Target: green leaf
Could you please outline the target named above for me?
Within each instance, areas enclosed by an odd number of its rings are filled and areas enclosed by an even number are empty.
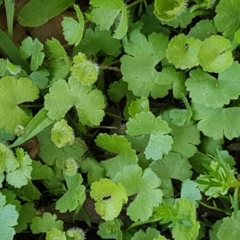
[[[32,202],[35,200],[38,200],[40,198],[41,194],[37,188],[36,187],[31,181],[28,181],[28,184],[24,186],[19,189],[16,189],[15,191],[19,198],[25,201]]]
[[[113,239],[122,240],[122,233],[121,228],[122,224],[121,220],[117,219],[112,220],[108,221],[99,224],[99,231],[98,229],[97,233],[102,239]]]
[[[154,5],[154,13],[158,19],[164,21],[168,21],[173,19],[181,15],[181,14],[185,9],[186,8],[186,4],[185,0],[171,0],[167,2],[166,2],[163,0],[155,0]]]
[[[64,19],[61,24],[62,24],[63,29],[63,33],[66,41],[67,41],[69,45],[73,45],[73,43],[76,47],[80,42],[82,38],[84,29],[84,25],[85,25],[83,16],[81,11],[79,7],[77,7],[79,6],[74,4],[74,9],[77,15],[78,21],[78,22],[71,17],[64,17]]]
[[[228,189],[237,184],[237,180],[235,177],[235,171],[228,162],[225,161],[222,156],[222,152],[217,152],[217,153],[216,157],[212,157],[210,164],[208,163],[202,163],[205,169],[204,173],[199,175],[196,182],[197,182],[201,191],[203,191],[206,196],[215,197],[215,198],[221,195],[226,195],[228,191]]]
[[[155,116],[150,112],[142,112],[138,114],[136,114],[135,118],[130,118],[126,125],[127,129],[126,133],[131,136],[151,135],[147,146],[144,152],[147,159],[151,159],[155,160],[160,159],[162,158],[163,154],[167,154],[171,149],[171,146],[173,142],[172,138],[168,135],[167,135],[171,130],[168,126],[167,122],[164,121],[160,116],[155,118]]]
[[[201,45],[201,41],[200,40],[189,37],[183,34],[179,34],[172,38],[170,42],[166,51],[166,56],[169,62],[174,64],[176,68],[184,69],[188,69],[199,65],[198,53]]]
[[[240,118],[240,107],[220,108],[215,108],[207,107],[203,105],[199,104],[193,104],[192,106],[193,112],[193,116],[194,120],[200,120],[197,124],[197,126],[198,130],[202,131],[206,136],[214,138],[216,140],[222,139],[224,136],[228,139],[230,140],[234,138],[235,137],[239,137],[240,135],[240,128],[239,124]],[[215,120],[218,119],[218,121]]]
[[[172,180],[170,179],[176,179],[182,181],[191,177],[192,173],[190,170],[191,166],[186,158],[182,158],[181,154],[177,153],[170,152],[169,154],[163,157],[163,159],[153,162],[150,165],[151,168],[157,175],[161,180],[161,189],[162,189],[164,193],[164,197],[169,198],[167,197],[173,196],[174,191],[173,190]]]
[[[238,240],[240,232],[239,226],[240,222],[240,212],[239,210],[235,216],[233,214],[231,217],[227,217],[223,218],[222,223],[220,226],[218,231],[217,234],[218,239],[226,239],[231,238],[231,240]]]
[[[182,12],[178,17],[177,15],[174,19],[167,21],[162,21],[160,22],[164,25],[167,25],[174,28],[179,28],[177,27],[185,28],[191,23],[193,18],[195,17],[194,12],[193,13],[188,9],[186,9],[186,10]]]
[[[33,160],[32,161],[32,169],[33,167],[31,174],[31,179],[34,180],[50,179],[51,178],[54,176],[53,170],[49,167],[46,165],[41,164],[41,162]]]
[[[240,94],[238,87],[240,83],[240,76],[239,78],[240,70],[240,65],[235,61],[229,68],[219,74],[218,79],[207,73],[202,71],[201,69],[192,70],[190,73],[190,78],[188,78],[186,82],[187,90],[190,91],[190,96],[193,102],[203,104],[207,107],[212,107],[214,108],[221,107],[224,105],[229,104],[231,99],[237,99]],[[204,89],[204,91],[200,91],[200,89]]]
[[[118,155],[110,159],[102,161],[101,164],[105,169],[106,171],[106,176],[113,176],[118,172],[125,166],[132,165],[136,164],[138,160],[137,157],[136,152],[131,147],[131,145],[125,137],[114,134],[110,136],[111,135],[105,134],[99,134],[95,140],[96,144],[103,149],[107,151]]]
[[[118,21],[117,26],[117,27],[114,32],[113,38],[119,39],[123,38],[126,33],[127,33],[128,27],[128,15],[127,8],[125,4],[122,0],[90,0],[90,4],[92,5],[94,9],[92,11],[92,20],[98,25],[100,25],[100,30],[109,30],[112,25],[116,22]]]
[[[36,86],[40,89],[44,89],[47,85],[49,81],[48,76],[49,78],[49,71],[46,69],[42,67],[43,68],[40,68],[36,71],[32,72],[29,76],[29,77],[32,81],[35,86]]]
[[[19,166],[19,164],[15,157],[13,153],[8,147],[1,143],[0,144],[0,160],[1,158],[0,165],[0,171],[1,173],[6,172],[8,173],[16,170]]]
[[[200,138],[200,133],[197,128],[197,126],[194,121],[190,121],[182,126],[178,126],[173,123],[173,119],[171,122],[170,117],[170,111],[165,111],[163,114],[163,119],[168,122],[168,124],[171,129],[171,134],[173,138],[173,143],[171,149],[172,152],[176,152],[180,153],[183,157],[188,158],[192,157],[197,151],[197,149],[196,145],[198,145],[201,143]]]
[[[27,185],[29,179],[31,179],[31,175],[32,167],[31,165],[32,161],[28,154],[24,152],[24,150],[20,148],[15,149],[17,160],[19,164],[19,166],[15,171],[8,173],[6,177],[6,181],[11,185],[15,187],[15,188],[19,188],[23,186]]]
[[[25,60],[31,57],[31,59],[30,66],[32,71],[33,71],[37,70],[42,63],[45,56],[43,52],[42,53],[43,48],[43,44],[37,39],[34,39],[34,40],[30,37],[26,37],[22,42],[22,44],[19,50],[22,58]]]
[[[62,12],[64,11],[71,6],[74,2],[74,0],[58,0],[57,2],[54,0],[42,0],[41,2],[37,0],[32,0],[28,2],[20,9],[20,10],[18,14],[18,21],[22,26],[29,27],[36,27],[42,25],[48,21],[50,19],[58,15]]]
[[[146,231],[146,233],[142,230],[140,230],[134,234],[134,236],[130,239],[133,240],[152,240],[159,236],[159,231],[153,228],[148,227]]]
[[[46,41],[45,46],[45,52],[47,59],[48,57],[48,62],[47,66],[50,73],[50,78],[53,82],[59,79],[64,79],[68,74],[70,70],[71,64],[70,60],[65,50],[61,44],[58,40],[53,38],[54,39],[48,40]]]
[[[77,49],[89,56],[96,55],[102,50],[105,54],[112,56],[117,56],[121,53],[120,52],[121,45],[119,40],[113,38],[109,29],[109,31],[105,30],[101,31],[98,25],[94,30],[90,29],[90,28],[86,30],[84,37],[81,43]]]
[[[80,159],[86,151],[86,147],[84,143],[80,140],[79,141],[77,140],[71,145],[60,148],[57,148],[51,139],[51,132],[52,126],[49,126],[37,135],[40,146],[40,148],[39,155],[44,162],[48,165],[53,165],[56,160],[56,164],[60,169],[62,165],[62,161],[63,161],[71,157],[71,158],[76,159]]]
[[[179,199],[175,200],[174,207],[175,210],[177,214],[176,219],[177,221],[173,223],[172,235],[174,239],[179,239],[190,240],[197,239],[198,234],[200,226],[199,222],[196,221],[196,210],[195,206],[186,199],[182,198],[184,199]]]
[[[21,206],[21,209],[19,213],[18,224],[16,227],[15,225],[15,229],[17,233],[21,233],[22,231],[27,229],[28,225],[31,221],[35,214],[36,209],[34,207],[34,203],[26,203]]]
[[[227,38],[231,37],[240,27],[239,13],[240,9],[240,3],[239,1],[231,0],[222,0],[218,2],[220,3],[216,6],[216,16],[214,17],[214,21],[218,31],[223,33],[223,36]],[[229,20],[229,14],[231,14],[231,18]]]
[[[123,76],[123,81],[128,82],[128,89],[132,91],[136,96],[143,97],[148,97],[150,93],[152,97],[156,98],[165,96],[168,92],[155,82],[160,78],[160,74],[156,71],[155,67],[165,56],[165,51],[167,47],[168,41],[167,37],[163,34],[152,33],[152,34],[148,36],[148,40],[142,33],[138,33],[131,36],[129,41],[124,47],[126,54],[120,59],[121,63],[121,69]],[[145,80],[148,79],[148,81]]]
[[[168,28],[161,26],[161,22],[157,19],[155,14],[154,13],[154,3],[147,5],[146,9],[146,13],[141,16],[140,20],[143,25],[141,31],[146,36],[154,32],[159,33],[163,33],[169,37],[170,31]]]
[[[173,88],[173,96],[177,99],[181,98],[184,93],[185,96],[186,92],[185,81],[186,77],[184,73],[182,72],[178,72],[172,67],[162,68],[162,72],[159,73],[159,77],[160,78],[156,79],[156,83],[167,90]],[[168,93],[167,91],[166,94]]]
[[[48,115],[51,119],[55,120],[59,120],[64,117],[67,112],[74,106],[75,106],[78,114],[79,120],[83,125],[95,126],[100,124],[104,116],[104,112],[103,110],[105,106],[104,97],[101,91],[96,89],[92,89],[92,86],[84,86],[75,79],[70,76],[68,83],[64,80],[61,79],[54,83],[52,87],[49,89],[49,93],[45,97],[45,109],[48,110]]]
[[[118,172],[113,179],[115,181],[121,183],[126,190],[128,196],[133,196],[136,198],[130,204],[127,209],[127,214],[132,221],[146,221],[151,216],[153,212],[153,208],[157,206],[162,202],[163,192],[159,188],[161,181],[153,171],[149,167],[143,171],[138,165],[131,165],[123,168],[122,171]],[[141,209],[141,211],[138,210]]]
[[[176,109],[174,108],[169,111],[169,116],[173,124],[177,125],[178,126],[182,126],[189,123],[192,116],[192,110],[188,102],[187,101],[186,97],[181,96],[183,97],[183,100],[187,108],[186,110],[184,109]]]
[[[58,148],[64,147],[64,146],[73,144],[75,140],[75,138],[73,130],[68,124],[66,120],[62,119],[59,121],[55,122],[51,131],[51,139]]]
[[[147,112],[149,111],[149,102],[147,98],[145,97],[140,98],[142,99],[138,99],[135,101],[131,102],[128,108],[129,115],[132,117],[135,117],[135,115],[141,113],[142,111]]]
[[[56,203],[56,209],[60,211],[61,213],[69,211],[73,211],[82,206],[86,198],[85,191],[85,187],[82,185],[81,184],[83,180],[80,174],[77,174],[73,176],[69,176],[65,175],[65,178],[67,186],[67,191],[61,198],[60,197]]]
[[[191,28],[188,34],[189,37],[196,38],[202,41],[211,36],[211,35],[215,35],[217,34],[217,30],[216,28],[213,20],[205,19],[200,21],[195,25],[195,26]]]
[[[126,95],[130,95],[130,91],[128,89],[128,84],[125,82],[121,80],[119,81],[115,81],[109,85],[108,94],[110,98],[110,100],[117,103],[118,102]]]
[[[202,66],[204,71],[219,73],[230,67],[233,62],[233,58],[231,50],[231,42],[227,39],[221,36],[217,35],[212,35],[212,36],[204,40],[201,45],[199,50],[198,57],[200,65]]]
[[[201,200],[202,196],[198,187],[198,184],[195,182],[189,179],[187,179],[182,182],[181,193],[181,198],[183,198],[187,199],[190,203],[195,203],[193,204],[197,207],[198,205],[197,201],[200,200]]]
[[[41,233],[45,233],[53,229],[63,230],[63,223],[61,220],[57,220],[57,215],[46,212],[44,212],[41,218],[37,216],[32,219],[30,227],[32,231],[32,233],[36,234]]]
[[[20,78],[18,79],[12,76],[5,76],[0,81],[0,115],[5,117],[0,119],[0,128],[5,128],[6,131],[10,133],[14,133],[15,128],[20,125],[22,126],[26,126],[30,120],[30,116],[23,111],[18,105],[25,102],[32,102],[38,98],[39,91],[37,87],[33,86],[32,81],[27,78]]]
[[[64,232],[61,230],[55,229],[55,228],[51,230],[46,233],[46,238],[44,239],[49,240],[66,240],[66,237],[65,232]]]
[[[85,86],[89,86],[96,82],[98,77],[98,70],[99,72],[98,66],[89,60],[88,61],[86,55],[82,53],[78,53],[73,59],[73,65],[71,68],[71,75],[83,85]]]
[[[15,210],[15,206],[10,204],[7,204],[6,206],[6,197],[0,193],[0,227],[1,237],[2,239],[11,240],[15,234],[15,230],[14,230],[13,226],[17,225],[17,220],[19,215],[17,211]]]
[[[107,221],[112,220],[118,216],[122,208],[123,204],[127,203],[128,199],[126,193],[126,192],[121,183],[115,183],[109,179],[104,178],[97,182],[95,182],[91,185],[91,189],[90,196],[96,201],[95,206],[95,208],[98,214],[100,214],[103,219]]]
[[[81,168],[81,172],[86,173],[87,173],[88,184],[91,185],[93,182],[98,181],[102,178],[104,178],[105,174],[105,169],[101,166],[99,162],[92,158],[88,157],[82,160],[80,168]]]

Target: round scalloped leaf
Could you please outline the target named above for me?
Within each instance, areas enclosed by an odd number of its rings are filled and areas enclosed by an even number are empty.
[[[185,69],[191,68],[195,66],[199,65],[198,55],[199,49],[201,45],[201,41],[200,40],[189,37],[183,34],[180,34],[171,39],[166,52],[166,56],[169,62],[174,64],[176,68]]]
[[[173,19],[178,16],[185,10],[186,6],[186,1],[184,0],[171,0],[167,1],[163,0],[155,0],[154,7],[154,13],[158,19],[162,20],[163,21],[168,21]]]
[[[233,58],[231,50],[231,44],[229,40],[221,36],[217,35],[212,35],[211,37],[204,40],[201,45],[198,56],[200,65],[202,66],[204,71],[213,72],[218,73],[223,71],[229,67],[233,62]]]
[[[98,77],[98,66],[87,59],[86,55],[82,53],[78,53],[78,55],[74,56],[73,61],[74,63],[72,69],[71,67],[72,76],[80,82],[85,86],[89,86],[96,82]]]

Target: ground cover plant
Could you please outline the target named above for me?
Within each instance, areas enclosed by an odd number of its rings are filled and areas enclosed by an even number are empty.
[[[92,0],[88,1],[60,0],[46,0],[16,1],[0,0],[0,46],[1,50],[0,69],[0,226],[1,240],[17,239],[77,240],[88,239],[147,240],[175,239],[180,240],[209,239],[214,240],[239,240],[240,232],[239,188],[240,114],[240,66],[239,62],[240,24],[239,18],[240,0],[125,0]]]

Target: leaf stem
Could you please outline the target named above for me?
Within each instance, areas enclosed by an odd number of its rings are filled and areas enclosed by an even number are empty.
[[[121,120],[125,122],[126,120],[123,118],[117,115],[107,112],[105,112],[105,114],[110,116]]]
[[[137,0],[132,3],[128,5],[128,8],[130,8],[138,4],[139,3],[144,2],[144,0]]]
[[[227,215],[232,215],[230,213],[226,211],[215,206],[211,206],[201,201],[198,201],[198,203],[205,207],[209,208],[210,209],[225,213]]]

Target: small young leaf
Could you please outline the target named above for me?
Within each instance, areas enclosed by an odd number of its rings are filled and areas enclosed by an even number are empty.
[[[87,59],[86,55],[82,53],[78,53],[73,59],[73,65],[71,68],[71,73],[73,77],[85,86],[90,86],[97,81],[98,75],[98,66],[89,60]]]
[[[19,164],[19,167],[14,171],[7,174],[6,179],[6,180],[8,183],[16,188],[19,188],[23,186],[27,185],[29,179],[31,179],[31,175],[32,167],[31,165],[32,161],[28,154],[24,152],[24,150],[20,148],[17,148],[16,151],[16,158]]]
[[[173,19],[181,15],[181,13],[185,10],[186,6],[186,1],[184,0],[172,0],[167,3],[163,0],[155,0],[154,9],[154,13],[158,19],[164,21],[168,21]]]
[[[31,61],[30,66],[32,71],[36,71],[43,62],[44,56],[45,56],[43,52],[42,53],[43,48],[43,44],[37,39],[34,39],[34,41],[31,37],[27,37],[22,41],[22,45],[19,50],[20,50],[21,57],[24,59],[29,59],[27,58],[31,57]]]
[[[76,47],[80,42],[82,38],[84,29],[84,19],[81,11],[79,7],[77,7],[79,6],[74,4],[74,9],[77,15],[78,21],[78,22],[71,17],[64,17],[64,20],[62,21],[63,33],[65,38],[69,45],[73,45],[73,43]]]
[[[67,121],[63,119],[60,119],[62,120],[55,122],[51,131],[51,139],[58,148],[64,147],[64,146],[73,144],[75,139],[74,133],[72,128],[68,125]]]
[[[46,212],[44,212],[41,218],[37,216],[32,219],[30,227],[32,231],[32,233],[36,234],[41,233],[45,233],[53,229],[63,230],[63,223],[61,220],[57,220],[57,216],[55,214],[51,215],[50,213]]]
[[[97,233],[102,239],[115,239],[119,240],[122,239],[122,233],[121,228],[122,224],[121,220],[117,219],[113,219],[115,220],[106,221],[102,223],[99,224],[99,231],[98,229]]]

